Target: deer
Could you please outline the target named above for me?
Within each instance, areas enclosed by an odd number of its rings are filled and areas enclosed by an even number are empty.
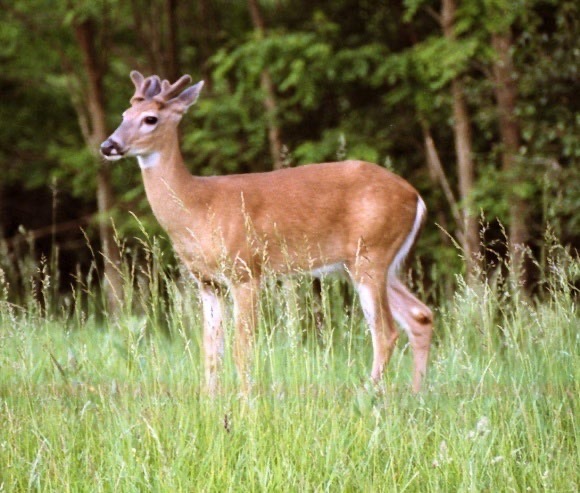
[[[224,296],[229,292],[233,302],[234,328],[233,357],[242,389],[251,386],[250,365],[259,309],[259,292],[266,275],[282,277],[305,271],[319,277],[335,272],[345,276],[354,284],[371,337],[373,354],[370,378],[372,383],[379,384],[399,336],[395,320],[407,334],[413,355],[412,391],[417,393],[426,374],[433,329],[433,315],[430,309],[415,297],[398,277],[402,265],[415,243],[426,216],[426,206],[418,192],[404,179],[378,165],[356,160],[303,165],[273,171],[219,176],[194,176],[186,166],[180,150],[178,126],[184,114],[197,100],[204,82],[193,85],[191,76],[183,75],[174,84],[155,75],[145,77],[136,70],[129,73],[136,90],[119,126],[100,146],[101,156],[110,161],[135,156],[140,167],[146,195],[154,216],[168,235],[177,255],[198,286],[203,322],[202,343],[206,390],[212,395],[219,387],[219,375],[224,354]]]

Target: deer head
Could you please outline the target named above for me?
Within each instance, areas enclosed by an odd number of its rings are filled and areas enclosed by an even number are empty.
[[[135,86],[135,92],[130,101],[132,106],[123,113],[123,120],[121,124],[109,138],[100,145],[101,154],[108,160],[117,160],[127,156],[146,156],[155,152],[168,140],[168,136],[176,133],[177,126],[183,115],[196,101],[203,86],[203,80],[190,87],[192,78],[188,75],[184,75],[173,84],[166,80],[161,81],[159,77],[155,75],[145,78],[140,72],[132,71],[130,76]]]

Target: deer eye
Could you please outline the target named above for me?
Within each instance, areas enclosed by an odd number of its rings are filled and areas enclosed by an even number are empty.
[[[146,116],[143,120],[144,123],[148,125],[153,125],[157,123],[158,122],[158,118],[154,116]]]

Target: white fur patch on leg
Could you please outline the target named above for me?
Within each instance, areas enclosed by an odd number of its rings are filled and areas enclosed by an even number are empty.
[[[220,299],[216,292],[201,286],[200,290],[203,312],[203,344],[205,363],[205,380],[206,388],[210,395],[214,395],[218,388],[218,374],[224,354],[224,333],[222,323],[222,308]]]
[[[204,320],[210,321],[212,326],[221,320],[221,307],[220,303],[219,298],[216,294],[206,289],[202,289],[200,293],[203,309]]]
[[[372,290],[367,286],[363,284],[357,284],[356,287],[359,297],[360,302],[363,313],[368,324],[370,329],[374,332],[374,327],[376,320],[376,306],[375,301],[373,298]]]

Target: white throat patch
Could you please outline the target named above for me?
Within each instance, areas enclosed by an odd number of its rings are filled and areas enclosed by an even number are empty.
[[[141,169],[147,169],[155,167],[159,164],[160,160],[160,153],[155,152],[150,154],[137,156],[138,163]]]

